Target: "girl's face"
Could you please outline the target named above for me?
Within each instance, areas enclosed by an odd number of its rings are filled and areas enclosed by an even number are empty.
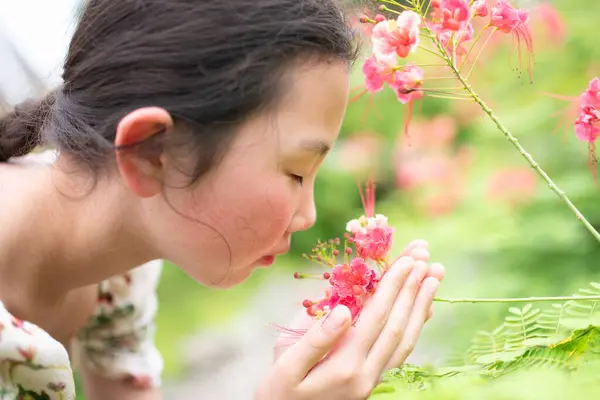
[[[307,64],[294,71],[289,90],[275,112],[264,112],[247,121],[240,129],[222,160],[194,186],[184,189],[166,188],[159,204],[154,202],[150,228],[153,233],[155,243],[163,257],[172,261],[200,283],[217,287],[230,287],[246,279],[255,268],[271,266],[276,256],[288,252],[292,233],[307,229],[315,223],[314,186],[315,176],[324,158],[337,139],[347,104],[349,88],[349,73],[346,63],[331,63]]]

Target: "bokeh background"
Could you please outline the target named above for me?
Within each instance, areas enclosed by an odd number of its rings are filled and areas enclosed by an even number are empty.
[[[600,246],[562,202],[536,175],[526,162],[474,103],[430,98],[416,103],[408,135],[403,135],[407,110],[389,90],[371,97],[365,95],[350,104],[339,142],[318,176],[316,191],[318,221],[314,228],[293,237],[293,253],[278,260],[273,268],[257,271],[248,282],[225,292],[202,287],[171,265],[166,266],[159,289],[160,302],[157,343],[165,358],[165,398],[198,398],[235,399],[251,398],[251,392],[270,365],[275,331],[269,323],[286,324],[300,308],[301,299],[319,293],[325,282],[293,280],[292,272],[312,268],[299,257],[317,239],[342,235],[346,221],[362,213],[356,183],[372,172],[377,181],[377,211],[387,214],[397,233],[395,253],[415,237],[429,240],[433,260],[444,263],[448,274],[438,295],[445,297],[479,297],[568,295],[598,277]],[[598,20],[600,3],[588,0],[515,1],[530,11],[535,50],[534,83],[530,83],[526,71],[519,67],[516,43],[508,36],[498,35],[486,46],[470,78],[471,85],[598,230],[600,226],[599,191],[588,168],[587,143],[578,142],[573,133],[573,115],[568,113],[569,103],[552,98],[544,93],[577,96],[600,71]],[[80,0],[0,0],[0,108],[7,108],[27,98],[40,95],[60,82],[60,66],[80,4]],[[435,316],[426,327],[411,362],[439,364],[466,347],[476,330],[494,328],[505,315],[506,305],[435,305]],[[362,83],[361,68],[357,63],[352,83],[359,93]],[[426,70],[428,76],[445,72]]]

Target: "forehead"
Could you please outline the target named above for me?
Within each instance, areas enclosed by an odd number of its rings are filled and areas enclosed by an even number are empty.
[[[287,78],[286,91],[276,108],[275,115],[282,145],[293,145],[309,151],[324,153],[331,147],[337,138],[346,109],[349,93],[349,70],[346,64],[341,62],[330,63],[323,62],[319,63],[307,63],[299,65],[290,72]]]
[[[306,152],[320,155],[325,154],[336,141],[344,116],[349,94],[349,70],[347,64],[342,62],[322,63],[306,63],[293,68],[284,79],[283,86],[285,90],[280,100],[271,110],[260,113],[243,125],[236,139],[232,149],[239,157],[249,157],[254,150],[267,154],[272,152]]]

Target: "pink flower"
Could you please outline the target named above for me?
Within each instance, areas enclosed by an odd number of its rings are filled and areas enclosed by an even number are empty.
[[[579,114],[575,124],[575,129],[576,137],[582,141],[588,142],[588,164],[592,175],[597,185],[597,160],[595,142],[600,135],[600,80],[596,77],[589,82],[588,87],[580,96]]]
[[[431,18],[432,17],[433,24],[438,25],[439,29],[443,30],[458,31],[464,28],[470,19],[470,15],[469,0],[432,0],[431,4],[432,10]]]
[[[498,0],[496,5],[491,10],[491,18],[490,25],[497,27],[501,31],[505,33],[510,33],[524,24],[528,21],[529,15],[527,11],[515,9],[507,0]]]
[[[575,123],[575,132],[577,137],[580,141],[584,141],[592,143],[596,141],[600,135],[600,111],[592,105],[581,105],[579,116]]]
[[[325,292],[325,296],[320,300],[316,302],[306,300],[302,303],[307,309],[307,313],[311,316],[320,319],[325,316],[338,305],[343,305],[349,308],[354,322],[361,310],[367,294],[374,292],[378,279],[376,272],[367,266],[364,260],[360,258],[355,258],[348,264],[339,264],[334,267],[331,273],[330,282],[331,286]]]
[[[334,295],[330,300],[330,309],[332,309],[338,305],[345,305],[350,311],[353,322],[359,315],[363,305],[363,301],[361,297],[351,296],[341,297],[338,295]]]
[[[392,82],[394,71],[393,67],[377,60],[375,56],[371,56],[366,59],[363,68],[363,72],[367,90],[372,93],[381,91],[383,89],[385,82]]]
[[[597,185],[597,160],[595,142],[600,136],[600,79],[595,77],[589,81],[588,86],[578,97],[574,97],[549,94],[551,96],[559,99],[568,101],[570,104],[564,118],[570,120],[575,119],[574,125],[575,127],[575,134],[578,140],[588,143],[588,164],[592,175]]]
[[[578,97],[570,96],[566,96],[549,93],[545,94],[557,99],[567,101],[569,105],[564,113],[562,120],[558,128],[563,124],[565,120],[575,121],[576,134],[580,140],[589,142],[593,137],[593,129],[589,129],[597,122],[594,122],[597,111],[600,110],[600,79],[594,77],[589,81],[588,86]],[[565,138],[566,140],[566,131]]]
[[[474,16],[478,16],[483,17],[487,16],[489,11],[488,10],[487,0],[475,0],[473,4],[471,6],[471,11]]]
[[[582,106],[592,106],[596,108],[600,108],[600,80],[596,77],[589,82],[588,87],[580,96]]]
[[[490,25],[496,28],[503,33],[512,34],[515,38],[517,43],[519,55],[519,60],[521,60],[521,43],[524,42],[528,55],[528,70],[531,76],[531,58],[533,55],[533,46],[532,37],[527,24],[530,15],[527,11],[515,9],[507,0],[498,0],[497,4],[491,8],[491,16]]]
[[[404,11],[398,16],[397,20],[385,20],[377,23],[373,29],[372,36],[373,51],[379,60],[387,60],[389,63],[397,55],[402,58],[406,57],[415,50],[419,43],[419,27],[421,23],[421,19],[420,15],[412,11]]]
[[[358,97],[367,92],[377,92],[381,90],[386,82],[395,92],[399,101],[403,104],[409,104],[408,114],[405,119],[405,132],[407,133],[412,114],[412,107],[413,101],[423,97],[423,92],[419,90],[422,86],[424,77],[423,71],[419,67],[409,64],[402,67],[394,66],[386,61],[381,61],[376,56],[368,57],[363,66],[363,72],[365,76],[366,88]]]
[[[465,27],[456,33],[452,31],[447,30],[443,30],[438,33],[438,37],[442,45],[447,51],[448,55],[452,54],[454,53],[453,44],[453,40],[456,44],[456,55],[460,57],[467,53],[467,49],[462,45],[466,42],[472,40],[474,32],[473,24],[468,23]]]
[[[591,143],[595,142],[600,135],[600,80],[596,77],[589,81],[587,89],[579,96],[578,116],[575,122],[575,130],[576,136],[579,140]]]
[[[326,315],[338,305],[344,305],[350,310],[353,322],[359,314],[362,308],[363,302],[363,298],[354,295],[348,296],[341,296],[338,294],[333,294],[330,289],[325,298],[309,307],[306,311],[309,315],[320,319]]]
[[[386,259],[389,252],[392,246],[392,240],[394,229],[388,226],[378,226],[371,228],[367,228],[365,233],[360,232],[355,234],[354,239],[358,255],[363,258],[377,261]]]
[[[365,214],[358,219],[354,219],[348,222],[346,226],[346,230],[351,233],[350,239],[354,242],[359,257],[376,261],[384,261],[392,245],[393,228],[388,225],[387,217],[381,214],[375,214],[375,185],[373,181],[369,180],[365,191],[359,188]]]
[[[349,221],[346,226],[346,230],[352,233],[352,239],[356,247],[359,257],[377,261],[384,261],[387,257],[387,255],[391,248],[394,229],[387,224],[387,219],[384,215],[378,214],[373,217],[362,216],[361,218]]]
[[[376,275],[375,271],[366,265],[364,259],[360,258],[355,258],[348,264],[339,264],[332,269],[330,282],[333,288],[333,294],[343,298],[346,297],[361,296],[373,290],[376,279]]]
[[[400,69],[394,76],[394,81],[389,85],[395,91],[398,99],[402,104],[406,104],[423,97],[423,92],[419,89],[423,87],[424,74],[422,69],[415,65],[407,64]]]

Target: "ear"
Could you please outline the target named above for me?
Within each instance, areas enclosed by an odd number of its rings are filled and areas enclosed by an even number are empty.
[[[156,152],[145,153],[138,151],[133,146],[132,151],[128,151],[126,147],[135,145],[144,141],[155,135],[171,129],[174,125],[172,117],[166,110],[156,107],[148,107],[134,110],[123,118],[117,126],[115,144],[117,148],[116,155],[116,161],[121,176],[130,189],[138,196],[146,198],[160,193],[162,186],[160,179],[164,168],[162,148],[158,147]]]

